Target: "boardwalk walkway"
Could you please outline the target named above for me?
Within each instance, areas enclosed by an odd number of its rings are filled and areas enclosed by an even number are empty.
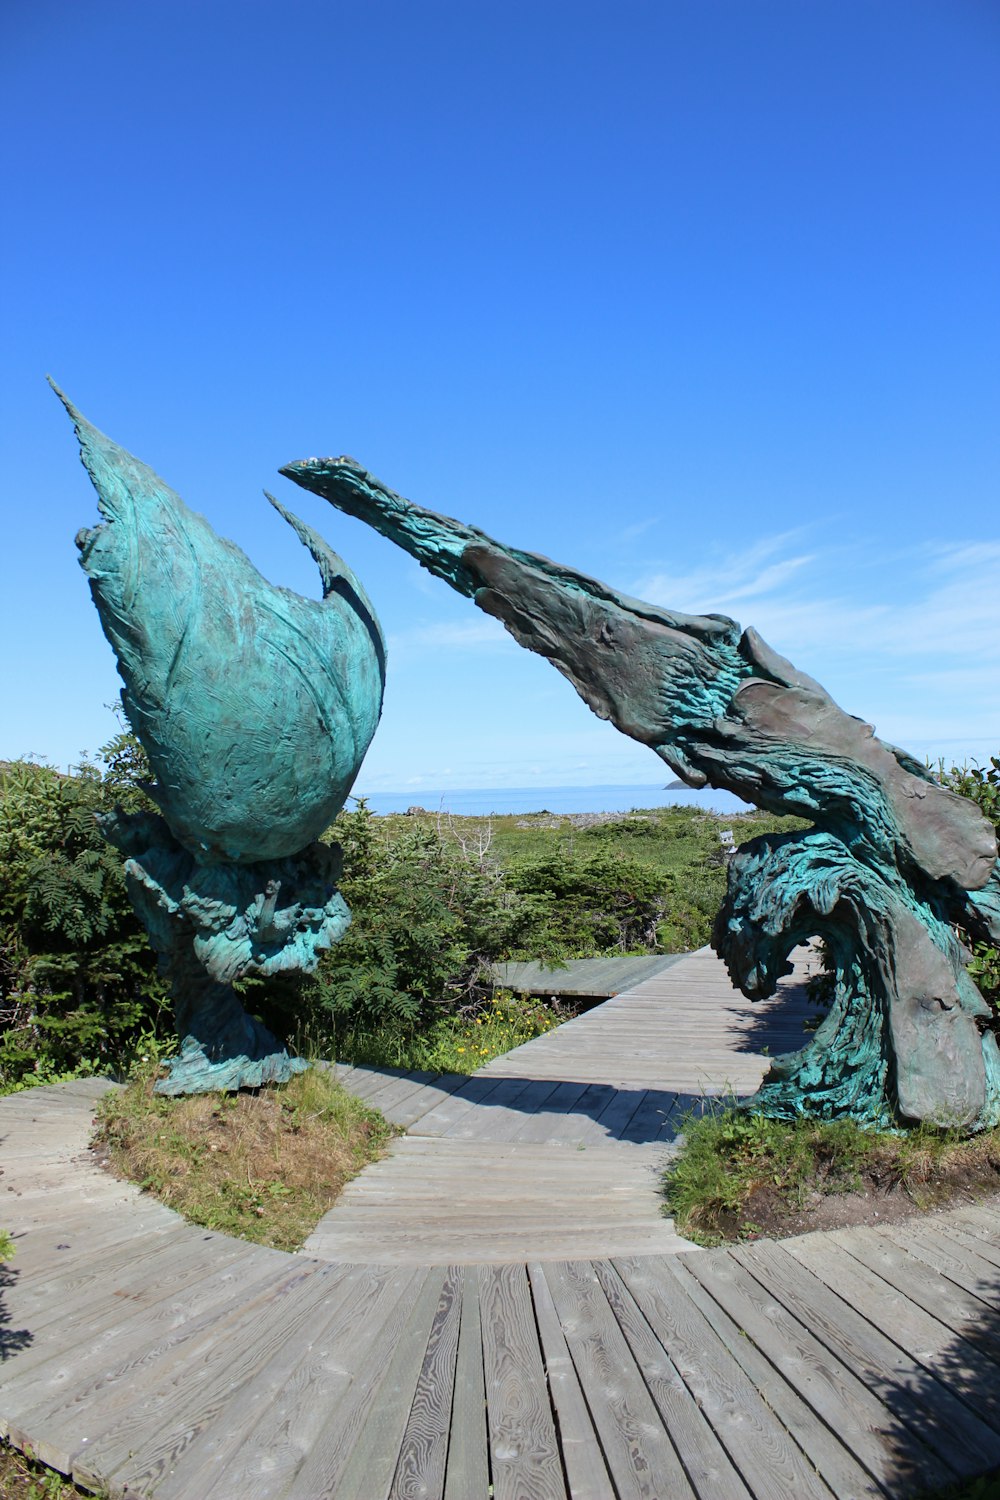
[[[339,1070],[343,1083],[408,1131],[383,1160],[356,1177],[307,1242],[306,1252],[329,1259],[417,1264],[494,1262],[673,1252],[691,1247],[663,1215],[660,1177],[678,1127],[707,1097],[755,1091],[767,1066],[763,1052],[790,1051],[803,1043],[805,959],[773,1000],[754,1007],[735,991],[715,955],[706,949],[658,972],[632,990],[487,1064],[475,1075],[438,1076],[362,1068]]]
[[[99,1082],[58,1086],[0,1100],[0,1223],[14,1230],[19,1253],[0,1281],[0,1434],[110,1494],[173,1500],[388,1500],[389,1496],[453,1500],[575,1500],[893,1496],[901,1500],[1000,1464],[1000,1201],[934,1214],[901,1226],[813,1235],[729,1251],[579,1252],[555,1259],[545,1246],[510,1259],[345,1257],[335,1229],[325,1252],[291,1257],[199,1230],[93,1167],[85,1147]],[[759,1021],[738,996],[710,1003],[711,960],[699,956],[660,975],[677,986],[661,999],[692,1039],[672,1047],[669,1027],[633,1056],[624,1019],[609,1020],[604,1085],[628,1104],[583,1102],[600,1049],[594,1011],[461,1083],[404,1077],[352,1080],[399,1115],[426,1102],[408,1139],[436,1203],[452,1201],[447,1161],[436,1152],[542,1150],[561,1168],[574,1155],[599,1164],[667,1144],[669,1114],[657,1125],[658,1095],[696,1093],[698,1022],[705,1024],[702,1088],[752,1088],[764,1061],[743,1049],[793,1026],[794,994]],[[601,1167],[584,1206],[598,1222],[617,1179]],[[536,1088],[520,1110],[508,1091],[518,1084],[581,1087],[574,1103]],[[617,1018],[649,1001],[645,987],[600,1009]],[[527,1238],[531,1198],[514,1194],[509,1212]],[[471,1087],[501,1090],[493,1134],[472,1122],[490,1118],[489,1097]],[[553,1041],[567,1035],[567,1076],[560,1076]]]

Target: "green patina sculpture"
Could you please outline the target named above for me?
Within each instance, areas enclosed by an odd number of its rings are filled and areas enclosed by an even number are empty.
[[[380,718],[385,671],[385,647],[376,615],[359,581],[323,540],[269,497],[311,552],[321,572],[323,599],[310,600],[267,582],[238,547],[220,537],[148,468],[91,426],[57,390],[75,425],[83,460],[97,491],[104,524],[78,534],[80,560],[124,682],[123,707],[147,754],[157,781],[149,789],[163,816],[118,814],[104,821],[104,834],[125,853],[128,892],[170,979],[181,1049],[159,1091],[186,1094],[280,1082],[305,1067],[243,1008],[230,985],[244,976],[309,969],[346,928],[351,916],[337,888],[339,851],[318,841],[345,802]]]
[[[476,529],[421,508],[387,489],[350,458],[295,462],[281,472],[377,529],[505,625],[519,642],[554,663],[597,715],[655,751],[688,785],[722,787],[775,813],[793,813],[814,823],[811,831],[752,839],[731,860],[727,895],[713,939],[735,982],[751,997],[772,995],[793,947],[817,934],[827,942],[836,966],[835,998],[827,1018],[803,1051],[776,1059],[753,1104],[778,1117],[847,1115],[876,1124],[923,1120],[974,1129],[1000,1122],[1000,1058],[995,1037],[981,1025],[989,1010],[967,973],[952,923],[984,941],[1000,941],[1000,872],[994,831],[975,805],[941,788],[915,759],[875,738],[871,727],[843,712],[821,687],[768,647],[756,632],[720,615],[688,616],[636,600],[546,558],[502,545]]]

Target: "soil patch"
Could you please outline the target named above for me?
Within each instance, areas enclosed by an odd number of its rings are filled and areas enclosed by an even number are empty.
[[[1000,1130],[986,1131],[970,1138],[920,1125],[909,1131],[871,1131],[850,1120],[820,1121],[803,1118],[789,1122],[775,1121],[746,1110],[730,1108],[689,1122],[664,1178],[665,1196],[679,1233],[707,1247],[764,1237],[778,1239],[813,1231],[896,1223],[932,1210],[991,1199],[1000,1193]]]
[[[972,1204],[990,1204],[995,1207],[1000,1226],[1000,1174],[995,1169],[977,1176],[975,1181],[958,1181],[948,1186],[936,1184],[934,1194],[919,1193],[916,1197],[898,1183],[888,1187],[871,1182],[863,1190],[828,1194],[813,1192],[802,1206],[791,1206],[775,1188],[763,1187],[753,1191],[740,1216],[720,1216],[719,1228],[726,1240],[780,1239],[810,1232],[865,1226],[878,1227],[925,1215],[930,1211]]]

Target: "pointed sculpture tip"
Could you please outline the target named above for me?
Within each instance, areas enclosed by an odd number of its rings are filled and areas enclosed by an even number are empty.
[[[327,470],[334,470],[340,467],[354,470],[362,473],[367,473],[359,461],[348,455],[341,455],[336,457],[311,457],[294,461],[279,468],[278,472],[284,477],[295,478],[299,475],[317,467]]]
[[[68,413],[75,421],[79,419],[80,414],[64,392],[50,375],[46,374],[45,378],[50,387],[61,402]]]
[[[264,498],[269,500],[281,518],[286,521],[293,531],[298,532],[298,540],[307,542],[305,546],[309,546],[309,542],[303,534],[310,529],[303,520],[298,519],[294,512],[285,508],[275,494],[271,495],[270,489],[264,489]]]
[[[50,375],[46,375],[46,379],[51,388],[61,402],[74,425],[78,438],[82,439],[84,431],[96,432],[91,423],[87,420]]]
[[[317,547],[323,550],[327,550],[325,542],[294,514],[290,511],[272,494],[264,488],[263,492],[267,500],[278,513],[292,528],[314,556],[317,557]]]

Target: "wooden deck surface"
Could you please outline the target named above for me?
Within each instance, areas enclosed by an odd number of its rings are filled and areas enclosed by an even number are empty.
[[[171,1212],[97,1170],[86,1149],[94,1100],[105,1085],[87,1081],[0,1099],[0,1224],[13,1230],[19,1253],[0,1277],[0,1434],[110,1494],[174,1500],[387,1500],[391,1497],[455,1500],[632,1500],[885,1496],[903,1499],[1000,1465],[1000,1199],[923,1217],[900,1226],[813,1235],[727,1251],[527,1253],[506,1261],[403,1263],[281,1255],[185,1225]],[[612,1165],[657,1145],[625,1110],[576,1113],[605,1137],[600,1158],[559,1135],[578,1126],[539,1089],[519,1116],[514,1098],[493,1106],[506,1137],[478,1136],[472,1120],[490,1118],[488,1098],[460,1100],[461,1088],[396,1076],[393,1110],[430,1088],[424,1115],[441,1133],[407,1137],[408,1172],[433,1203],[447,1203],[461,1152],[485,1210],[492,1201],[480,1154],[489,1141],[519,1175],[532,1149],[563,1154],[536,1159],[537,1177],[518,1175],[510,1210],[527,1226],[574,1156],[596,1165],[586,1209],[598,1226],[610,1198],[633,1191]],[[556,1144],[517,1135],[549,1113]],[[737,1005],[730,1021],[736,1065],[745,1063]],[[609,1087],[623,1092],[609,1039]],[[522,1080],[591,1087],[586,1078],[536,1079]],[[494,1064],[482,1083],[511,1084]],[[690,996],[710,977],[699,961]],[[628,1086],[657,1092],[650,1073]]]
[[[613,996],[633,987],[683,959],[685,955],[611,956],[570,960],[555,966],[535,961],[511,961],[494,965],[492,971],[493,982],[498,986],[531,995],[588,998]]]
[[[733,988],[724,968],[708,949],[655,971],[633,989],[491,1062],[474,1075],[441,1076],[364,1068],[338,1069],[344,1085],[408,1130],[383,1159],[353,1180],[307,1242],[306,1252],[328,1259],[418,1264],[495,1262],[674,1252],[689,1247],[663,1215],[660,1179],[675,1136],[687,1115],[718,1095],[752,1092],[760,1083],[770,1054],[802,1046],[807,953],[773,1000],[754,1005]]]

